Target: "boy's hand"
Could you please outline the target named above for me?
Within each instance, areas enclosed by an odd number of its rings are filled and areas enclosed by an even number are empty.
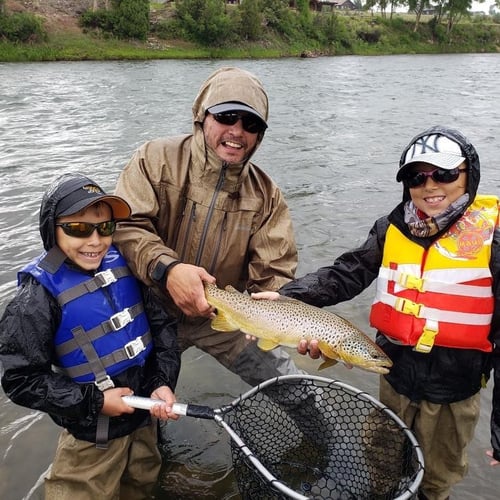
[[[119,416],[125,413],[132,413],[136,410],[129,406],[123,401],[122,396],[128,395],[132,395],[133,391],[129,388],[123,387],[114,387],[116,388],[109,389],[103,392],[104,398],[104,404],[101,413],[104,415],[112,417]]]
[[[492,466],[496,466],[500,465],[500,462],[493,458],[493,451],[491,450],[487,450],[485,454],[491,458],[490,465]]]
[[[305,339],[301,339],[297,347],[297,353],[304,355],[308,354],[313,359],[317,359],[321,357],[321,352],[318,346],[318,341],[313,339],[309,342]]]
[[[259,300],[277,300],[280,298],[280,294],[278,292],[270,291],[263,291],[265,292],[261,292],[251,293],[250,295],[252,299]]]
[[[176,398],[174,394],[169,387],[165,386],[160,386],[151,393],[151,398],[161,400],[165,402],[155,405],[150,411],[151,415],[157,418],[164,420],[178,420],[179,417],[180,416],[172,412],[172,405],[176,402]]]

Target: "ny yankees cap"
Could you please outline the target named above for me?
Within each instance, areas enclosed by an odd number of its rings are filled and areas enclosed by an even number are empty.
[[[457,167],[466,160],[459,144],[448,137],[438,134],[430,134],[418,138],[411,144],[408,147],[405,155],[401,162],[399,170],[396,177],[397,181],[401,181],[404,173],[408,166],[417,163],[427,163],[446,170],[451,170]]]

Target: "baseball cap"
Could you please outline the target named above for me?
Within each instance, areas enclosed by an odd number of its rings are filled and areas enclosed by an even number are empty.
[[[267,125],[265,120],[262,115],[253,108],[243,103],[234,101],[230,101],[228,102],[224,102],[210,107],[206,110],[211,114],[215,114],[233,111],[245,111],[254,115],[258,117],[263,123]]]
[[[397,181],[401,181],[408,166],[417,163],[427,163],[443,169],[450,170],[456,168],[466,160],[463,152],[459,144],[450,138],[439,134],[429,134],[418,138],[408,146],[400,162],[400,167],[396,177]]]
[[[58,203],[56,207],[55,216],[60,217],[74,214],[91,205],[98,202],[105,202],[111,207],[114,219],[125,219],[129,217],[131,213],[131,209],[128,203],[120,197],[106,194],[97,184],[87,177],[81,176],[73,176],[66,181],[57,189],[63,189],[66,194]]]

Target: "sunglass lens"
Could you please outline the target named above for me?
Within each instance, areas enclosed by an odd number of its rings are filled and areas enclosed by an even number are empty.
[[[253,114],[246,114],[234,112],[227,112],[223,113],[218,113],[213,115],[216,121],[222,124],[227,125],[233,125],[237,123],[240,118],[242,121],[242,126],[245,131],[251,133],[257,133],[262,132],[268,127],[265,123]]]
[[[264,123],[258,118],[252,115],[247,115],[242,117],[242,123],[244,130],[250,133],[258,133],[263,131],[266,127]]]
[[[407,176],[405,180],[408,187],[416,187],[425,183],[426,179],[426,177],[423,173],[419,172],[410,172]]]
[[[432,177],[433,180],[438,183],[450,183],[454,182],[458,179],[461,170],[457,168],[449,170],[438,168],[430,172],[419,172],[417,171],[409,172],[405,180],[406,185],[411,188],[419,187],[425,184],[427,177]]]
[[[116,226],[116,221],[107,221],[101,223],[95,224],[84,222],[74,222],[64,223],[58,224],[68,236],[79,238],[84,238],[89,237],[95,229],[100,236],[111,236],[115,232]]]
[[[66,223],[61,225],[65,233],[70,236],[75,237],[81,238],[90,236],[94,229],[93,225],[83,222],[75,222],[73,223]]]
[[[227,125],[235,125],[240,118],[240,115],[237,113],[228,112],[226,113],[218,113],[213,115],[216,121],[222,124]]]
[[[97,225],[97,230],[99,235],[104,236],[110,236],[115,232],[116,226],[116,222],[114,221],[106,221],[108,222],[104,222]]]
[[[438,169],[434,172],[432,177],[436,182],[443,183],[450,183],[456,181],[458,178],[460,173],[458,168],[451,170]]]

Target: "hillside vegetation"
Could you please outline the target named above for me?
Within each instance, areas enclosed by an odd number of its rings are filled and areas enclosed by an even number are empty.
[[[175,3],[151,3],[146,0],[139,0],[134,4],[127,0],[0,0],[0,61],[16,61],[185,58],[227,58],[341,55],[353,54],[370,55],[409,53],[500,52],[500,16],[458,16],[451,28],[447,20],[436,15],[416,17],[408,14],[381,15],[365,11],[342,12],[335,10],[320,12],[310,11],[308,0],[295,0],[296,8],[291,9],[287,0],[244,0],[239,4],[226,4],[218,0],[179,0]],[[148,12],[124,12],[129,18],[117,20],[112,8],[124,8],[128,2],[135,9],[145,8]],[[16,15],[29,20],[25,27]],[[12,33],[19,38],[13,40],[8,35]],[[101,7],[96,13],[93,6]]]

